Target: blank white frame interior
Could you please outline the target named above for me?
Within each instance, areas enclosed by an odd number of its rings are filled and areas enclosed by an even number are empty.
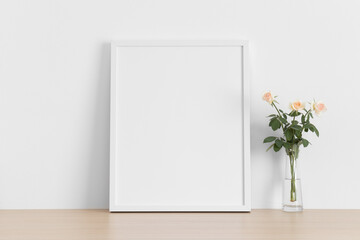
[[[110,212],[183,211],[228,211],[233,212],[250,211],[250,128],[248,62],[248,46],[246,41],[125,41],[113,42],[111,46],[111,111],[110,156]]]

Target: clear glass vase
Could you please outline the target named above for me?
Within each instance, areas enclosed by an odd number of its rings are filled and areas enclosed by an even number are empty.
[[[299,212],[303,211],[302,193],[298,162],[299,150],[299,146],[295,144],[292,148],[286,151],[285,168],[285,178],[283,188],[283,211],[288,212]]]

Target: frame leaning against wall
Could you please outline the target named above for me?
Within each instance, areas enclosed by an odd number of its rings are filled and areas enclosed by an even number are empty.
[[[179,41],[164,40],[156,41],[124,41],[111,42],[111,81],[110,148],[110,211],[115,212],[182,212],[194,211],[215,212],[247,212],[251,210],[250,169],[250,94],[248,71],[248,42],[239,40]],[[167,102],[166,96],[179,108],[175,115],[186,107],[192,108],[192,104],[186,105],[186,101],[176,101],[175,94],[181,95],[181,88],[187,97],[204,105],[204,109],[211,109],[205,114],[211,114],[212,110],[203,99],[210,95],[205,91],[216,91],[216,87],[223,81],[217,81],[216,77],[222,70],[225,74],[223,78],[230,79],[223,88],[230,90],[232,84],[236,84],[236,107],[237,114],[221,117],[217,121],[228,130],[228,125],[220,121],[232,122],[236,118],[241,120],[234,123],[234,132],[241,133],[241,137],[230,132],[229,147],[225,156],[235,156],[233,160],[221,155],[223,141],[219,141],[220,148],[216,150],[216,143],[205,134],[203,137],[204,147],[199,149],[187,147],[188,141],[178,140],[182,133],[174,131],[177,139],[161,138],[161,136],[168,136],[169,128],[162,130],[153,119],[159,114],[159,122],[170,116],[165,107],[156,108],[157,105]],[[170,76],[174,71],[185,76],[206,76],[213,80],[197,79],[197,86],[204,86],[204,91],[197,91],[205,97],[199,96],[188,91],[195,88],[193,82],[177,81],[178,75]],[[206,166],[208,156],[203,150],[209,141],[210,150],[220,154],[212,154]],[[178,118],[174,117],[161,125],[179,124]],[[149,132],[154,134],[154,141],[148,141],[145,146],[141,139],[152,139],[147,136]],[[156,94],[146,95],[148,91],[157,92],[162,99],[152,99]],[[189,109],[188,120],[196,109]],[[222,169],[220,160],[227,164],[227,168]],[[185,156],[181,159],[181,150],[186,149]],[[169,149],[176,146],[173,157]],[[155,106],[153,111],[140,110]],[[215,69],[214,64],[220,64],[222,69]],[[190,75],[182,69],[195,72]],[[221,109],[219,101],[214,104]],[[187,128],[192,126],[184,120]],[[157,62],[165,67],[158,68]],[[194,185],[200,186],[196,192]],[[208,181],[199,183],[202,178]],[[228,98],[224,91],[224,97],[218,99]],[[230,145],[234,142],[239,143],[235,146]],[[175,83],[166,83],[167,79]],[[190,158],[193,164],[187,164]],[[209,174],[217,178],[216,182]],[[197,137],[202,142],[200,133]],[[221,130],[215,133],[222,135]],[[205,69],[210,72],[201,73]],[[213,195],[212,191],[220,191]],[[221,194],[225,187],[223,198]],[[156,104],[150,105],[151,100]],[[194,63],[199,66],[194,68]],[[228,68],[230,73],[226,75]],[[142,88],[148,88],[147,92]],[[234,169],[240,170],[235,173]],[[171,145],[172,140],[175,144]]]

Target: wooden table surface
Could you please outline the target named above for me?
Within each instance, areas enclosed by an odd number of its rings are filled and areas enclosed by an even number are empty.
[[[335,239],[339,240],[350,239],[355,240],[360,238],[360,210],[306,210],[301,213],[285,213],[280,210],[254,210],[250,213],[110,213],[106,210],[0,210],[0,239],[9,240],[17,239],[21,240],[32,239],[36,240],[69,239],[84,239],[88,240],[97,239],[184,239],[301,239]]]

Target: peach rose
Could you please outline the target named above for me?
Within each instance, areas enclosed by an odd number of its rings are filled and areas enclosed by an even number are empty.
[[[269,103],[270,104],[272,104],[273,100],[274,102],[274,97],[273,97],[271,92],[270,91],[265,93],[264,92],[263,99],[263,100]]]
[[[304,109],[305,108],[305,104],[298,100],[296,101],[295,101],[290,104],[290,108],[295,111],[299,111]]]
[[[321,113],[326,111],[327,109],[325,105],[322,101],[319,101],[315,102],[315,100],[312,104],[312,108],[315,112],[318,115],[322,114]]]

